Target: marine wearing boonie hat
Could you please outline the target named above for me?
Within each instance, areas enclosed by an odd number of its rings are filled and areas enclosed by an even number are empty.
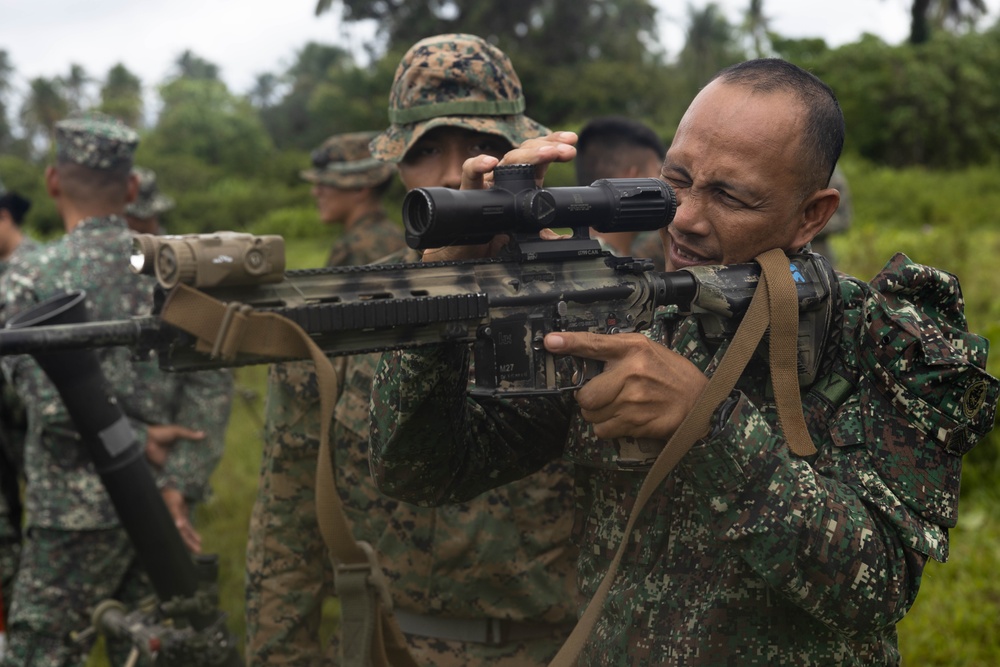
[[[421,40],[408,50],[397,68],[389,100],[390,127],[372,141],[371,152],[377,159],[398,163],[417,140],[431,129],[442,126],[456,127],[502,136],[516,147],[526,140],[548,134],[548,129],[524,115],[525,101],[520,81],[509,59],[501,50],[475,35],[463,34],[444,34]]]
[[[308,182],[344,189],[355,189],[378,186],[391,178],[395,172],[393,165],[374,159],[369,149],[369,143],[379,133],[375,132],[355,132],[335,135],[329,138],[311,154],[312,169],[301,171],[300,176]]]
[[[133,167],[132,174],[136,176],[138,183],[138,197],[126,207],[126,215],[145,220],[164,214],[174,208],[174,200],[159,191],[155,172],[147,168],[141,167]]]
[[[68,118],[57,122],[55,126],[57,160],[62,163],[69,162],[93,169],[112,169],[131,166],[133,155],[139,141],[139,136],[134,130],[115,118],[98,112],[92,112],[84,115]]]

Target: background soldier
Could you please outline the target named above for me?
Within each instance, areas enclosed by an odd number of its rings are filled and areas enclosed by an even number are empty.
[[[147,458],[153,466],[158,485],[184,542],[193,553],[201,553],[201,539],[192,519],[195,505],[206,499],[210,492],[209,481],[223,454],[234,389],[233,373],[229,368],[196,372],[166,373],[154,388],[163,393],[155,399],[162,409],[168,422],[189,425],[205,434],[198,446],[168,447],[154,441],[146,449]],[[160,217],[174,208],[174,200],[159,191],[155,171],[137,166],[131,171],[137,182],[137,197],[124,209],[128,228],[137,233],[160,234],[164,231]]]
[[[636,120],[621,116],[608,116],[591,119],[581,130],[577,144],[577,156],[575,162],[577,185],[591,185],[595,180],[611,178],[658,178],[666,150],[661,139],[651,128]],[[663,248],[657,231],[645,232],[619,232],[607,234],[590,234],[609,246],[614,253],[621,256],[633,256],[651,259],[658,270],[663,270]]]
[[[26,532],[8,628],[8,649],[4,667],[82,665],[91,645],[89,641],[73,641],[70,634],[87,628],[92,605],[111,596],[131,605],[152,592],[123,529],[53,385],[30,357],[3,357],[3,370],[28,409],[28,436],[25,444]],[[127,203],[135,197],[136,183],[129,175],[138,134],[107,116],[93,115],[61,121],[56,125],[57,162],[46,169],[46,187],[64,221],[67,235],[33,253],[31,262],[16,262],[4,277],[0,289],[11,316],[51,296],[71,290],[85,290],[89,316],[98,321],[145,315],[151,310],[152,281],[127,269],[132,239],[122,214]],[[152,387],[163,378],[154,362],[134,363],[128,350],[113,348],[98,351],[107,380],[140,442],[167,446],[181,438],[201,439],[203,434],[166,422]],[[108,641],[114,664],[121,664],[131,647]]]
[[[574,548],[569,541],[573,490],[566,465],[556,464],[523,481],[497,489],[470,502],[435,510],[412,507],[383,497],[374,487],[368,465],[368,402],[377,355],[354,356],[345,369],[331,433],[338,487],[356,538],[373,544],[389,584],[395,614],[418,664],[444,667],[494,665],[505,667],[545,665],[561,645],[575,618]],[[370,144],[375,157],[397,164],[405,187],[459,187],[463,161],[486,152],[498,156],[526,139],[544,134],[546,129],[525,116],[520,83],[507,56],[481,39],[470,35],[442,35],[420,41],[409,50],[398,67],[390,97],[390,127]],[[276,438],[282,449],[295,449],[312,440],[315,450],[320,430],[318,400],[302,400],[315,392],[315,379],[309,376],[271,385],[268,402],[269,441]],[[251,644],[251,659],[272,664],[312,664],[304,651],[289,658],[290,636],[315,646],[315,629],[259,628]],[[257,599],[259,622],[276,625],[290,616],[287,607],[308,597],[290,592],[308,590],[301,579],[292,587],[273,570],[250,584],[259,591],[288,591],[284,599]],[[304,487],[295,506],[300,513],[312,496]],[[416,251],[406,251],[393,259],[418,260]],[[283,521],[288,511],[267,517],[271,524]],[[327,664],[335,664],[335,646],[327,652]],[[251,533],[278,527],[253,525]],[[292,555],[274,549],[274,558]],[[322,551],[317,534],[314,549]]]
[[[152,234],[162,234],[160,216],[174,209],[174,200],[160,192],[155,172],[147,168],[136,166],[131,170],[137,181],[138,191],[135,200],[129,203],[125,210],[125,215],[129,228],[137,233]]]
[[[328,663],[335,659],[337,643],[322,647],[319,635],[323,600],[334,595],[332,568],[318,526],[314,500],[319,439],[319,394],[312,361],[275,364],[269,370],[264,449],[258,494],[252,511],[247,556],[247,660],[252,664],[315,664],[326,651]],[[312,168],[301,172],[301,177],[311,184],[321,222],[342,230],[329,253],[327,266],[361,265],[371,263],[405,247],[401,228],[385,214],[380,200],[396,173],[393,166],[375,160],[367,147],[375,132],[361,132],[332,136],[311,153]],[[343,385],[347,359],[334,357],[333,362]]]
[[[12,598],[12,586],[19,559],[21,544],[21,513],[20,483],[23,467],[23,446],[25,434],[25,416],[23,407],[8,383],[0,375],[0,593],[3,603],[0,612],[6,618]],[[30,208],[32,202],[16,193],[8,191],[0,181],[0,277],[14,261],[36,247],[37,243],[23,232],[22,227],[25,215]],[[4,304],[0,300],[0,327],[5,319]]]

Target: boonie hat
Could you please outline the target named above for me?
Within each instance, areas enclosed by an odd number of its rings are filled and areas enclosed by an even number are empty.
[[[55,126],[56,148],[58,162],[69,162],[93,169],[111,169],[123,166],[131,166],[133,155],[139,141],[139,136],[134,130],[115,118],[99,112],[91,112],[83,115],[71,117],[57,122]]]
[[[354,189],[379,186],[393,176],[395,169],[392,165],[373,158],[368,145],[378,132],[357,132],[335,135],[329,138],[311,154],[312,169],[301,171],[300,176],[308,182],[345,189]]]
[[[516,147],[526,140],[548,134],[548,129],[524,115],[525,101],[520,81],[509,59],[501,50],[475,35],[463,34],[444,34],[421,40],[408,50],[397,68],[389,99],[389,113],[390,127],[371,141],[371,152],[378,159],[390,162],[399,162],[416,141],[431,129],[442,126],[451,126],[502,136]]]
[[[174,208],[174,200],[159,191],[155,172],[149,169],[137,166],[132,169],[132,173],[138,178],[138,197],[126,207],[126,214],[135,218],[146,219],[161,215]]]

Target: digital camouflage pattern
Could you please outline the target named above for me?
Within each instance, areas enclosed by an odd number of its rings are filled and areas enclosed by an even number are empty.
[[[318,529],[314,500],[316,464],[319,447],[319,396],[312,362],[293,362],[273,365],[269,370],[263,457],[257,495],[252,512],[248,540],[246,586],[247,659],[250,664],[316,665],[324,651],[318,635],[323,601],[332,595],[332,576],[329,558]],[[368,264],[404,247],[401,229],[383,214],[362,217],[332,245],[327,266]],[[342,374],[345,359],[334,361]],[[336,656],[335,645],[327,651],[327,656]]]
[[[961,457],[993,427],[999,382],[985,372],[988,341],[968,332],[957,278],[897,255],[869,285],[843,276],[840,286],[845,305],[840,348],[831,372],[803,392],[803,409],[818,455],[804,460],[791,454],[779,430],[766,366],[753,359],[731,398],[717,411],[714,429],[689,451],[640,515],[599,622],[582,654],[581,665],[899,665],[895,626],[915,600],[925,560],[947,558],[947,529],[956,525]],[[571,398],[519,401],[467,398],[463,351],[440,345],[434,350],[384,354],[376,375],[372,400],[372,470],[384,491],[412,501],[457,501],[534,469],[535,454],[543,446],[550,457],[562,454],[575,463],[577,507],[574,534],[581,547],[578,572],[583,596],[589,600],[607,569],[646,471],[618,465],[619,442],[597,439]],[[711,375],[725,350],[707,349],[695,319],[681,319],[663,310],[661,324],[648,332]]]
[[[134,152],[140,139],[135,131],[117,119],[98,112],[91,112],[87,114],[58,121],[55,126],[57,161],[73,163],[92,169],[112,169],[131,165]]]
[[[377,354],[333,359],[342,387],[331,430],[337,484],[356,538],[373,544],[390,582],[394,608],[416,613],[461,618],[503,618],[559,626],[557,633],[528,640],[492,645],[408,636],[412,651],[421,664],[442,666],[489,665],[514,666],[546,664],[561,644],[574,613],[572,565],[576,553],[566,544],[572,520],[572,486],[564,464],[555,464],[542,473],[466,504],[432,510],[415,508],[388,499],[377,492],[369,475],[367,445],[369,395]],[[316,526],[314,499],[316,458],[319,448],[319,395],[311,363],[273,365],[268,388],[266,444],[260,491],[253,515],[248,560],[248,654],[252,664],[314,665],[325,655],[323,664],[336,664],[336,638],[324,649],[318,635],[322,599],[334,595],[328,555]],[[419,256],[412,251],[391,256],[386,261],[415,261]],[[357,250],[334,251],[333,257],[358,257]]]
[[[375,132],[357,132],[336,135],[329,138],[311,154],[312,169],[299,172],[302,178],[311,183],[345,189],[356,189],[379,186],[392,178],[396,171],[394,165],[374,159],[369,149],[369,143],[379,133]]]
[[[162,193],[159,189],[155,172],[147,168],[137,166],[132,168],[132,173],[138,181],[138,189],[137,198],[126,206],[126,214],[132,217],[145,220],[161,215],[173,209],[175,204],[172,198]]]
[[[21,543],[19,485],[18,481],[23,475],[24,440],[27,427],[25,409],[13,388],[0,374],[0,593],[3,597],[3,611],[6,617],[12,598],[12,587],[19,560]],[[26,236],[7,260],[0,261],[0,277],[5,273],[10,265],[39,246],[37,242]],[[5,321],[7,308],[0,301],[0,328]]]
[[[429,130],[438,127],[455,127],[502,136],[513,146],[518,146],[526,140],[548,134],[546,128],[524,115],[525,101],[520,81],[508,57],[499,49],[477,36],[465,34],[444,34],[427,38],[414,44],[403,57],[396,71],[389,99],[389,120],[392,125],[370,142],[371,153],[378,159],[389,162],[399,162],[414,143]]]
[[[134,580],[134,551],[121,548],[123,537],[114,509],[63,407],[55,388],[31,357],[3,357],[4,373],[23,399],[28,411],[28,431],[25,445],[26,525],[32,532],[25,546],[14,594],[8,653],[21,658],[8,664],[45,664],[40,654],[25,658],[47,636],[60,638],[45,642],[44,655],[55,665],[87,649],[87,641],[77,646],[64,640],[66,628],[81,629],[89,624],[90,607],[74,602],[88,595],[87,590],[73,590],[70,586],[93,575],[87,569],[81,578],[76,569],[88,564],[107,579],[87,584],[109,590],[146,586]],[[109,320],[149,314],[152,302],[153,279],[135,274],[126,268],[132,239],[123,217],[85,218],[67,235],[32,254],[30,262],[17,262],[4,278],[0,290],[11,315],[68,289],[85,289],[90,319]],[[134,362],[127,348],[97,350],[109,385],[142,444],[146,442],[146,424],[170,423],[169,407],[162,397],[171,393],[155,361]],[[205,452],[181,453],[186,450],[203,448],[202,443],[177,441],[172,454],[195,468],[182,473],[171,464],[170,475],[185,476],[191,488],[201,488],[210,471],[201,467],[208,456]],[[60,569],[48,555],[54,547],[46,543],[32,544],[59,535],[60,549],[68,550],[61,560],[69,570]],[[59,592],[57,605],[52,596],[39,593],[48,589]],[[99,570],[93,564],[100,559],[103,564]]]

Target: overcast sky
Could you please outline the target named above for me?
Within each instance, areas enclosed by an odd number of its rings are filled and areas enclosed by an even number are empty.
[[[362,43],[373,35],[373,26],[342,28],[334,10],[316,18],[313,13],[316,0],[0,0],[0,49],[6,49],[15,68],[15,90],[23,91],[31,77],[64,75],[72,62],[82,65],[92,77],[103,77],[110,67],[120,62],[140,77],[146,86],[156,85],[171,73],[172,64],[186,48],[220,67],[225,81],[235,93],[246,93],[251,87],[256,74],[267,71],[279,73],[294,61],[295,53],[309,41],[341,45],[360,54]],[[823,37],[833,46],[855,41],[864,32],[874,33],[890,43],[899,43],[908,36],[910,0],[765,0],[764,8],[774,30],[788,37]],[[652,0],[660,10],[661,41],[673,54],[682,44],[688,4],[703,6],[702,0]],[[737,22],[750,0],[717,0],[733,22]],[[1000,0],[985,0],[990,8],[990,24],[997,19]]]

